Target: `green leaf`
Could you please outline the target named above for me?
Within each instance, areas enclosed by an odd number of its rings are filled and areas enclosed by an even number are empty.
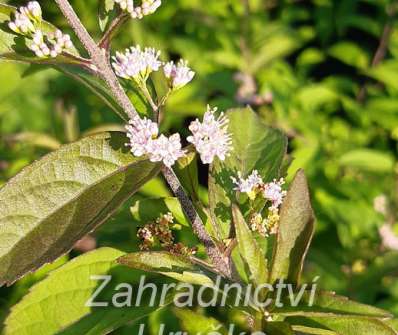
[[[122,282],[129,283],[130,271],[121,272],[122,268],[114,261],[124,253],[113,248],[100,248],[76,258],[59,268],[51,272],[48,277],[31,288],[30,292],[16,305],[12,309],[5,322],[4,335],[26,335],[34,333],[43,335],[62,334],[106,334],[128,321],[135,320],[156,309],[155,307],[149,308],[144,306],[137,308],[127,308],[103,307],[93,308],[85,305],[104,280],[93,280],[90,276],[112,275],[113,279],[94,301],[101,301],[110,302],[112,295],[116,292],[112,289]]]
[[[105,31],[109,24],[109,23],[115,16],[116,15],[114,10],[115,8],[115,1],[113,0],[100,0],[98,16],[99,24],[101,31]]]
[[[303,318],[288,318],[286,321],[293,325],[300,325],[313,328],[328,330],[334,332],[338,335],[356,335],[361,334],[384,335],[396,335],[395,331],[382,321],[377,319],[352,316],[345,316],[343,317],[339,316],[337,317],[325,317]],[[316,333],[314,334],[326,335],[330,335],[327,333]]]
[[[174,217],[176,222],[186,227],[190,227],[190,223],[189,220],[185,214],[180,203],[178,199],[173,197],[169,197],[165,198],[153,199],[148,199],[138,200],[130,209],[133,216],[136,221],[143,223],[147,223],[155,220],[162,214],[172,213]]]
[[[244,261],[247,265],[250,272],[250,279],[258,286],[265,283],[268,279],[268,275],[267,262],[265,257],[262,251],[258,245],[246,223],[238,207],[234,204],[232,208],[233,221],[235,226],[236,238],[237,238],[239,251]]]
[[[380,318],[388,318],[392,317],[390,313],[381,309],[375,307],[350,300],[346,297],[337,295],[333,292],[317,291],[314,296],[311,302],[311,292],[305,292],[300,300],[298,306],[294,306],[293,307],[288,297],[282,300],[283,307],[275,307],[272,312],[278,314],[285,316],[305,316],[309,317],[324,316],[343,316],[347,315],[352,316],[356,316]]]
[[[59,55],[55,58],[43,59],[35,56],[35,54],[25,45],[31,43],[29,39],[26,39],[22,36],[15,33],[8,28],[8,23],[11,19],[11,15],[16,11],[15,7],[3,4],[0,3],[0,58],[19,61],[28,62],[39,64],[58,64],[62,63],[67,64],[77,64],[81,62],[72,57],[68,57],[63,55]],[[41,24],[41,30],[45,33],[54,32],[57,28],[49,22],[43,20]],[[77,50],[73,49],[68,51],[73,55],[78,55]]]
[[[369,66],[369,57],[366,51],[362,50],[357,44],[347,41],[342,41],[332,46],[329,50],[329,54],[344,63],[351,66],[361,69],[367,69]]]
[[[126,113],[119,105],[113,96],[110,92],[105,82],[101,79],[85,70],[81,68],[76,66],[66,65],[54,65],[54,68],[75,80],[82,84],[92,91],[95,95],[99,97],[102,101],[125,121],[129,120]]]
[[[211,210],[213,217],[213,221],[218,223],[219,227],[219,234],[221,238],[228,238],[230,233],[231,223],[231,213],[230,209],[232,204],[236,199],[234,188],[231,177],[236,177],[239,171],[245,177],[256,169],[266,182],[278,177],[283,159],[286,151],[287,143],[286,137],[278,130],[270,128],[263,124],[257,115],[249,108],[243,109],[234,109],[227,112],[227,116],[229,119],[229,131],[232,136],[232,140],[233,148],[229,157],[223,162],[216,159],[210,168],[209,177],[209,201]]]
[[[14,142],[18,142],[33,146],[35,146],[51,150],[55,150],[59,148],[61,144],[57,139],[51,136],[44,133],[30,132],[21,132],[23,133],[18,133],[10,136],[6,136],[5,141],[13,143]]]
[[[273,335],[295,335],[291,327],[288,323],[284,322],[267,322],[265,327],[264,330],[266,334]]]
[[[281,207],[279,227],[277,237],[272,263],[271,272],[271,284],[279,279],[286,279],[291,283],[298,283],[299,281],[304,262],[305,257],[312,239],[314,231],[314,216],[311,204],[307,181],[303,171],[299,170],[293,180],[286,197]]]
[[[314,328],[305,326],[293,326],[292,328],[295,332],[295,334],[300,335],[339,335],[339,334],[333,331],[318,328]]]
[[[198,173],[197,160],[197,156],[195,151],[189,151],[186,155],[178,160],[174,166],[174,170],[183,187],[186,189],[187,193],[191,196],[194,201],[198,201],[198,192],[199,188]]]
[[[87,87],[103,100],[106,104],[124,120],[128,119],[124,110],[118,104],[114,98],[109,92],[106,83],[85,68],[79,59],[69,56],[64,55],[60,55],[55,58],[44,59],[36,57],[26,46],[25,38],[14,33],[7,28],[7,22],[10,21],[10,16],[17,8],[8,5],[0,4],[0,58],[9,60],[27,62],[33,64],[38,64],[51,66],[61,72],[67,75],[81,83]],[[130,88],[128,93],[131,99],[137,106],[137,110],[142,114],[148,114],[149,107],[145,100],[136,89]],[[43,32],[53,32],[58,28],[43,20],[42,25]],[[70,50],[72,56],[77,56],[80,54],[75,50]]]
[[[226,328],[219,321],[214,318],[205,316],[196,312],[194,312],[188,309],[180,309],[174,308],[173,311],[174,313],[181,322],[182,329],[190,334],[205,334],[209,333],[220,334],[227,334]]]
[[[118,263],[122,264],[131,268],[151,272],[158,273],[176,280],[197,285],[207,285],[211,286],[214,284],[212,280],[204,274],[200,273],[199,271],[195,271],[195,268],[191,262],[186,258],[182,256],[178,256],[164,251],[154,251],[152,252],[137,252],[128,254],[118,259]]]
[[[394,166],[394,158],[387,153],[375,150],[367,149],[358,149],[347,152],[340,157],[339,162],[341,166],[356,168],[361,170],[380,173],[391,172]]]
[[[124,144],[127,140],[124,133],[102,133],[64,146],[29,166],[6,184],[0,191],[0,283],[12,283],[24,274],[52,261],[69,250],[76,241],[108,219],[113,212],[145,183],[159,172],[160,166],[147,160],[134,158]]]

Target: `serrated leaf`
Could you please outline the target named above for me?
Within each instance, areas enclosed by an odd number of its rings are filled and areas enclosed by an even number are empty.
[[[289,283],[298,283],[301,275],[305,257],[312,239],[314,231],[314,215],[311,204],[307,181],[303,171],[299,170],[294,178],[281,208],[279,225],[272,263],[270,279],[272,284],[279,279],[287,279]]]
[[[242,258],[247,265],[250,272],[250,279],[258,286],[267,282],[268,278],[268,274],[267,263],[266,259],[262,251],[258,245],[246,223],[238,207],[234,204],[232,208],[232,212],[238,246],[239,251]]]
[[[149,312],[153,311],[158,307],[148,307],[144,306],[127,308],[105,307],[94,308],[85,305],[104,280],[93,280],[91,276],[113,275],[112,281],[101,291],[101,296],[96,298],[95,301],[107,302],[111,303],[111,297],[115,293],[114,288],[120,283],[131,283],[131,275],[129,271],[120,271],[123,269],[114,261],[124,253],[118,250],[110,248],[100,248],[76,258],[50,273],[48,277],[31,288],[30,292],[16,305],[12,309],[5,322],[4,335],[18,335],[39,334],[43,335],[62,334],[89,334],[93,335],[106,334],[125,323],[142,317]]]
[[[105,221],[117,208],[146,182],[159,172],[160,164],[155,164],[146,159],[135,159],[124,145],[127,140],[124,133],[102,133],[64,146],[29,166],[6,184],[0,191],[0,283],[12,283],[24,274],[52,261],[69,250],[76,241]]]
[[[138,252],[125,255],[118,259],[118,263],[119,263],[132,268],[150,272],[158,273],[176,280],[197,285],[205,285],[212,286],[213,282],[209,277],[197,270],[195,272],[195,268],[191,262],[186,258],[182,256],[178,256],[164,251],[154,251],[152,252]]]
[[[236,109],[226,112],[229,119],[229,131],[232,136],[233,148],[229,156],[222,162],[216,159],[210,168],[209,175],[209,201],[211,210],[213,217],[213,221],[218,223],[221,238],[228,238],[230,233],[232,219],[230,210],[232,203],[236,198],[236,193],[232,182],[231,177],[236,177],[239,171],[245,177],[256,168],[266,182],[278,177],[281,164],[286,151],[287,141],[286,137],[278,130],[270,128],[263,124],[258,116],[249,108],[243,109]]]

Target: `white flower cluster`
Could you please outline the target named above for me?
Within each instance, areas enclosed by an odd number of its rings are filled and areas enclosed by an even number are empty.
[[[174,90],[178,89],[184,86],[192,80],[195,74],[188,66],[187,62],[181,59],[176,66],[174,62],[162,63],[159,59],[161,53],[153,48],[146,48],[142,50],[140,46],[138,45],[128,49],[123,53],[118,51],[112,59],[113,59],[112,65],[117,75],[118,76],[125,79],[134,80],[139,83],[146,81],[151,73],[159,70],[162,65],[163,67],[164,73],[169,82],[170,88]]]
[[[255,190],[263,183],[263,181],[257,170],[253,170],[252,174],[249,175],[246,179],[241,177],[242,176],[241,172],[238,172],[238,179],[234,178],[236,177],[231,177],[231,178],[236,187],[233,189],[241,193],[245,193],[249,194],[256,191]]]
[[[232,177],[231,178],[236,187],[233,189],[241,193],[246,193],[251,200],[256,200],[257,195],[261,195],[261,197],[271,202],[266,217],[263,217],[261,213],[252,213],[249,219],[250,227],[253,231],[257,231],[261,235],[265,237],[270,235],[276,233],[279,223],[279,208],[283,201],[287,193],[282,188],[282,186],[285,182],[282,177],[278,182],[275,178],[272,182],[264,183],[257,170],[253,170],[251,174],[246,178],[242,178],[241,172],[238,172],[238,178]]]
[[[231,136],[227,131],[229,119],[222,112],[217,118],[215,115],[217,108],[212,109],[207,105],[207,111],[205,114],[202,123],[197,119],[190,124],[189,129],[193,134],[187,138],[187,141],[193,144],[200,155],[201,159],[204,164],[211,164],[216,156],[221,160],[225,160],[226,157],[231,149]]]
[[[177,160],[185,155],[185,151],[182,147],[179,133],[167,137],[162,134],[159,135],[158,124],[146,118],[142,118],[137,117],[129,121],[129,125],[126,125],[127,135],[130,140],[128,144],[131,148],[131,152],[136,156],[148,155],[149,159],[154,162],[162,161],[166,166],[171,167]],[[216,156],[224,160],[230,149],[230,144],[231,140],[226,128],[228,120],[222,113],[217,119],[213,113],[217,110],[208,108],[205,114],[203,124],[197,120],[192,123],[189,129],[193,132],[193,136],[188,136],[187,140],[195,145],[196,149],[199,153],[204,164],[211,164]]]
[[[22,6],[14,13],[15,19],[8,24],[9,28],[17,33],[22,34],[29,34],[34,33],[36,29],[34,23],[41,22],[42,18],[42,13],[40,5],[37,1],[30,1],[26,6]]]
[[[37,30],[33,35],[32,44],[28,47],[37,55],[35,56],[42,58],[49,57],[56,57],[60,54],[66,49],[72,48],[73,46],[72,42],[68,34],[63,34],[62,31],[58,30],[54,33],[50,33],[45,37],[41,31]]]
[[[31,42],[27,43],[29,49],[35,53],[37,57],[44,58],[51,57],[55,57],[62,53],[64,50],[72,48],[73,45],[69,35],[63,33],[59,29],[52,33],[44,34],[42,30],[40,29],[42,20],[42,11],[40,5],[37,1],[30,1],[27,5],[19,8],[14,14],[15,18],[14,21],[10,21],[8,25],[10,29],[17,33],[31,38]]]
[[[127,134],[130,140],[129,146],[131,147],[131,151],[135,156],[139,157],[146,154],[152,162],[157,162],[162,161],[166,166],[171,167],[175,162],[177,160],[185,155],[185,152],[182,148],[179,134],[175,134],[167,137],[162,134],[158,136],[159,132],[158,125],[154,122],[146,118],[142,119],[137,117],[129,121],[129,125],[126,126]]]
[[[146,81],[150,73],[154,71],[158,71],[163,62],[159,61],[160,51],[157,51],[153,48],[146,48],[142,51],[141,48],[138,44],[136,47],[131,47],[130,49],[126,49],[125,53],[117,52],[113,59],[113,67],[117,75],[122,78],[128,79],[132,79],[138,82],[141,81]]]
[[[137,19],[135,18],[141,19],[145,16],[153,13],[159,8],[161,4],[161,0],[142,0],[141,5],[139,6],[135,6],[134,4],[134,0],[115,0],[115,2],[119,4],[120,7],[123,11],[128,12],[133,19]]]
[[[238,179],[234,177],[230,177],[235,185],[236,185],[235,190],[241,193],[246,193],[253,200],[256,196],[257,193],[261,193],[264,198],[270,201],[272,205],[271,205],[270,209],[277,209],[282,203],[286,193],[282,188],[282,186],[285,182],[282,177],[278,182],[275,178],[272,182],[264,183],[262,179],[257,170],[253,170],[251,174],[246,178],[242,178],[241,174],[242,173],[238,172]]]
[[[173,61],[171,61],[165,64],[163,69],[166,77],[169,81],[169,85],[172,89],[176,90],[184,86],[192,80],[195,74],[195,72],[191,70],[188,66],[188,62],[181,59],[176,66]]]

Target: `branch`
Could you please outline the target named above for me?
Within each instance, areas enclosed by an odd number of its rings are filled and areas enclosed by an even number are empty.
[[[55,0],[59,7],[92,59],[93,64],[98,68],[99,76],[108,84],[109,88],[121,106],[128,114],[130,118],[137,117],[138,114],[119,82],[111,67],[109,60],[106,55],[106,51],[98,46],[94,41],[67,0]],[[208,255],[219,271],[227,277],[231,277],[231,268],[228,259],[225,259],[219,249],[214,243],[205,229],[202,221],[189,198],[185,193],[178,179],[172,170],[163,166],[162,172],[170,187],[181,203],[185,213],[191,221],[193,229],[196,234],[205,247]]]
[[[379,44],[377,49],[373,57],[371,67],[374,67],[381,63],[385,56],[386,55],[390,38],[393,31],[393,20],[396,13],[396,8],[392,8],[389,10],[387,10],[388,16],[388,20],[383,29],[383,32],[380,38]],[[359,103],[363,103],[366,97],[366,84],[363,84],[357,96],[357,100]]]
[[[103,49],[109,50],[111,41],[123,23],[127,22],[126,21],[129,17],[127,14],[123,13],[117,16],[112,22],[108,29],[104,34],[101,39],[98,43],[98,46]]]
[[[178,179],[174,173],[173,170],[166,167],[162,167],[162,172],[165,178],[173,192],[177,196],[180,201],[183,208],[186,214],[192,223],[192,227],[195,233],[204,245],[206,249],[207,253],[214,263],[217,269],[224,275],[231,278],[231,271],[228,259],[223,257],[219,249],[215,244],[207,232],[202,221],[200,217],[197,213],[195,208],[183,189]]]
[[[106,56],[105,50],[97,46],[97,45],[81,22],[77,15],[67,0],[55,0],[55,1],[66,18],[68,22],[91,57],[93,63],[98,69],[99,74],[106,82],[115,98],[131,119],[138,116],[137,112],[124,91],[113,71],[110,65],[109,60]]]

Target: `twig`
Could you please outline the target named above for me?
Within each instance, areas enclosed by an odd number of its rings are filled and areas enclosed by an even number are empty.
[[[90,35],[67,0],[55,0],[64,15],[87,51],[91,57],[92,62],[98,69],[99,76],[104,80],[120,105],[128,114],[130,118],[138,117],[138,113],[125,93],[112,69],[108,58],[107,58],[105,50],[100,48],[95,42]],[[193,229],[196,234],[205,247],[208,255],[219,272],[228,277],[231,276],[231,268],[228,260],[226,260],[205,229],[202,221],[191,201],[185,193],[178,179],[172,170],[164,166],[162,172],[171,189],[180,201],[183,208],[186,214],[191,221]]]
[[[386,55],[390,38],[393,31],[393,20],[396,12],[396,8],[390,8],[392,9],[387,11],[388,15],[388,21],[385,25],[379,43],[378,47],[376,51],[372,60],[371,67],[374,67],[381,63],[385,56]],[[360,89],[357,96],[357,100],[359,103],[363,103],[366,97],[366,83],[364,83]]]
[[[229,265],[229,261],[221,255],[219,248],[215,244],[207,232],[205,228],[201,219],[197,213],[192,203],[186,194],[177,178],[172,170],[166,167],[162,167],[162,172],[165,178],[173,192],[177,196],[180,201],[183,208],[186,214],[192,223],[192,227],[195,233],[204,245],[209,256],[213,261],[220,272],[226,276],[231,278],[231,269]]]
[[[112,39],[115,35],[122,24],[126,22],[129,16],[124,13],[120,13],[111,23],[111,24],[98,43],[98,46],[103,49],[109,50]]]
[[[125,93],[114,73],[110,65],[109,60],[106,56],[104,49],[99,48],[88,32],[67,0],[55,0],[55,1],[66,18],[68,22],[91,57],[93,63],[97,68],[100,76],[105,80],[116,100],[126,112],[131,119],[139,115],[136,110]]]

